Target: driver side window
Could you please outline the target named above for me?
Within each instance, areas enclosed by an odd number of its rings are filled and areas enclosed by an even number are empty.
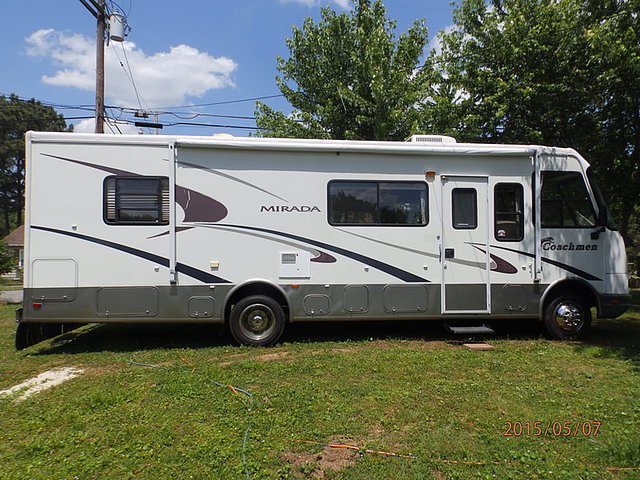
[[[550,171],[543,171],[542,176],[541,203],[541,228],[592,227],[596,225],[596,215],[587,191],[583,176],[578,172]]]

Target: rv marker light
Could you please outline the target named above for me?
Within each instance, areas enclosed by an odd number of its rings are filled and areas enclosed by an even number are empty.
[[[32,306],[34,308],[40,308],[44,305],[41,303],[33,303]]]
[[[434,179],[436,175],[436,172],[434,171],[425,171],[425,178],[428,179]]]

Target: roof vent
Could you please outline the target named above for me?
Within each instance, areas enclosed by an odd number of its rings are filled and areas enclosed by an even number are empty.
[[[456,142],[455,138],[449,136],[435,135],[413,135],[406,141],[416,143],[444,144],[455,144]]]

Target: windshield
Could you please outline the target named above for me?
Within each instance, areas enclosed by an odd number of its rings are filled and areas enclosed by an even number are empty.
[[[587,171],[587,176],[596,200],[599,212],[598,224],[605,226],[611,230],[618,230],[618,228],[611,217],[609,210],[592,168],[590,167]]]

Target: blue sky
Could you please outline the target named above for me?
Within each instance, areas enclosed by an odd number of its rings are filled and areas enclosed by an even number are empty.
[[[321,6],[329,6],[340,13],[352,7],[350,0],[186,0],[181,2],[162,0],[107,0],[108,4],[125,11],[132,29],[125,43],[111,43],[106,49],[106,105],[137,108],[153,111],[172,111],[178,115],[161,114],[160,122],[186,122],[227,125],[223,127],[205,127],[178,125],[164,128],[161,133],[203,135],[225,132],[235,135],[248,135],[251,131],[230,126],[256,126],[252,119],[228,117],[253,117],[256,102],[240,100],[279,94],[275,81],[276,55],[288,56],[284,38],[290,36],[292,25],[301,25],[306,17],[319,18]],[[93,106],[95,99],[95,19],[78,0],[23,0],[3,3],[0,25],[2,40],[0,44],[0,94],[14,94],[64,106]],[[453,22],[449,0],[385,0],[388,16],[397,21],[397,35],[405,31],[415,19],[425,18],[431,38]],[[284,99],[275,97],[263,100],[274,108],[288,112],[290,108]],[[67,117],[92,116],[92,111],[58,108]],[[92,120],[69,120],[76,125],[76,131],[93,131]],[[113,117],[132,119],[116,107],[106,112]],[[118,128],[125,133],[135,131],[134,127],[118,123]],[[130,79],[131,75],[137,88],[137,95]]]

